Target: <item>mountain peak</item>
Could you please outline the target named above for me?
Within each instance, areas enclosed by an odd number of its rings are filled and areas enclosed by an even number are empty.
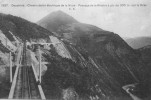
[[[70,16],[64,12],[60,10],[59,10],[51,13],[50,14],[56,13],[57,14],[64,14]]]
[[[65,25],[76,23],[80,23],[71,16],[67,14],[60,10],[59,11],[53,12],[47,15],[47,16],[43,18],[38,22],[37,23],[47,29],[49,27],[50,27],[52,28],[48,30],[53,31],[57,30],[57,28],[62,26]]]
[[[49,14],[38,22],[38,24],[44,23],[45,21],[45,23],[48,22],[55,23],[56,25],[56,22],[59,26],[62,25],[76,23],[78,23],[78,21],[76,20],[71,16],[60,10],[59,11],[53,12]]]

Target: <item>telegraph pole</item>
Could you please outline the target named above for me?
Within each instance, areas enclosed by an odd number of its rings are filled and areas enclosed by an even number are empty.
[[[41,54],[40,45],[38,46],[39,56],[39,81],[41,84]]]
[[[9,59],[10,71],[10,81],[12,84],[12,60],[11,51],[9,54]]]

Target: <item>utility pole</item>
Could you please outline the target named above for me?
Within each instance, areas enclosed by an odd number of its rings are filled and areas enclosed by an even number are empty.
[[[24,51],[25,60],[25,64],[27,67],[27,63],[26,52],[27,48],[26,47],[26,41],[25,39],[24,47],[25,53]]]
[[[9,59],[10,71],[10,81],[12,84],[12,60],[11,51],[9,54]]]
[[[40,45],[38,46],[39,56],[39,81],[41,84],[41,54]]]

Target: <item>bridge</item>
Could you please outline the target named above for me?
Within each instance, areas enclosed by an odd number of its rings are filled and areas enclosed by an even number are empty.
[[[31,61],[28,60],[31,60],[27,58],[31,57],[28,55],[30,55],[26,47],[26,46],[25,42],[24,45],[20,45],[20,46],[17,51],[17,56],[15,64],[16,66],[15,72],[13,75],[12,70],[11,53],[10,54],[10,82],[12,82],[11,87],[9,94],[8,99],[46,99],[42,88],[41,85],[41,70],[39,71],[40,75],[38,77],[37,71],[36,73],[35,68]],[[41,67],[41,62],[39,62],[39,66],[37,67]]]

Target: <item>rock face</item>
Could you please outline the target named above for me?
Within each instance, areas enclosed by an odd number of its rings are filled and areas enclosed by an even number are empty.
[[[63,99],[66,100],[78,100],[78,98],[79,100],[78,95],[73,88],[69,88],[64,90],[63,91]]]
[[[88,70],[88,75],[92,75],[92,77],[88,77],[87,83],[86,84],[91,87],[86,91],[91,91],[89,95],[90,96],[97,98],[97,93],[101,92],[101,96],[103,99],[103,95],[107,96],[108,95],[113,96],[113,97],[118,95],[119,96],[122,89],[121,89],[124,85],[138,82],[146,82],[146,80],[149,80],[149,73],[150,69],[148,65],[147,64],[143,62],[142,58],[140,56],[140,52],[131,48],[121,37],[114,33],[106,31],[94,26],[81,23],[77,21],[70,16],[62,12],[58,11],[51,14],[42,19],[38,22],[38,24],[60,36],[66,45],[72,56],[75,60],[81,66],[85,66],[84,68]],[[92,84],[94,84],[92,86],[89,84],[91,79],[94,79]],[[68,19],[72,19],[72,21],[68,21]],[[83,91],[82,93],[88,94],[87,93]],[[56,27],[54,28],[53,26],[57,26],[57,29]],[[68,44],[73,44],[72,46]],[[86,76],[85,79],[87,78]]]

